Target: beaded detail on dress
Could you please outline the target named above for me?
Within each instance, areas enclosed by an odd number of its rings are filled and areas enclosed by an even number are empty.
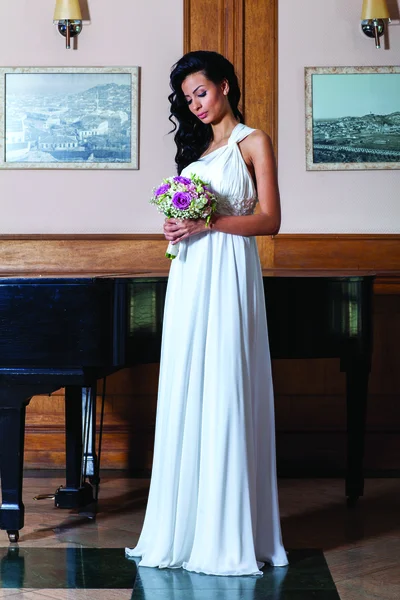
[[[241,198],[243,199],[225,197],[221,196],[217,196],[217,213],[225,215],[234,215],[236,216],[253,214],[255,207],[257,203],[257,198]]]

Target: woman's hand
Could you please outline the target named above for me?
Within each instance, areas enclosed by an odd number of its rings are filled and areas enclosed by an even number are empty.
[[[165,238],[173,244],[175,244],[190,236],[206,231],[205,220],[201,219],[175,219],[171,218],[164,221],[164,232]]]

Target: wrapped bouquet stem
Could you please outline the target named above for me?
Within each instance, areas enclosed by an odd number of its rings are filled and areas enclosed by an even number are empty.
[[[173,259],[178,255],[179,251],[179,243],[173,244],[170,241],[169,243],[165,254],[166,258]]]
[[[186,219],[204,219],[208,227],[212,214],[216,211],[217,201],[216,197],[205,184],[196,174],[189,177],[177,176],[164,179],[162,184],[154,190],[150,203],[155,205],[159,212],[163,213],[167,218]],[[170,242],[167,247],[166,258],[173,259],[178,255],[179,249],[179,244],[173,244]]]

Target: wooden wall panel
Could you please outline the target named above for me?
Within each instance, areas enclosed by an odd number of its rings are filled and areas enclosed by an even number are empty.
[[[225,37],[224,33],[225,21],[224,15],[225,11],[225,4],[224,0],[202,0],[200,3],[193,0],[186,0],[184,3],[184,52],[195,50],[211,50],[223,53],[225,49],[224,47]]]
[[[286,269],[336,269],[373,270],[383,275],[391,272],[395,274],[400,272],[400,235],[378,234],[282,234],[274,237],[274,267]]]
[[[165,258],[166,241],[162,235],[111,235],[0,235],[0,277],[21,276],[104,276],[123,276],[131,274],[142,275],[168,273],[169,263]]]
[[[203,0],[197,3],[193,0],[185,0],[184,5],[184,51],[205,50],[220,52],[234,64],[240,83],[243,83],[244,53],[244,22],[245,0]],[[243,96],[242,98],[242,110],[243,108]]]
[[[200,49],[218,51],[227,57],[234,65],[240,81],[242,93],[242,108],[247,125],[263,129],[269,133],[276,149],[277,135],[277,0],[203,0],[199,2],[188,0],[184,4],[185,8],[184,19],[185,24],[184,47],[185,52]]]
[[[162,235],[109,235],[0,235],[0,277],[98,276],[109,277],[160,275],[168,275],[170,262],[164,257],[166,242]],[[300,272],[304,270],[361,271],[370,271],[377,274],[380,283],[393,291],[400,276],[400,235],[336,234],[280,234],[274,237],[264,236],[263,241],[262,267],[266,272],[271,269],[283,275],[287,270]]]
[[[246,2],[245,15],[244,42],[245,48],[244,71],[245,111],[245,120],[249,126],[262,129],[270,135],[276,152],[277,148],[277,129],[278,125],[277,110],[277,58],[278,54],[277,49],[277,0],[256,0]]]

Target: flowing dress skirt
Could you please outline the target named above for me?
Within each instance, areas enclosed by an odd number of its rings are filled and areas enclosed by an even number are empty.
[[[178,257],[172,261],[165,306],[153,469],[148,504],[142,532],[136,549],[127,549],[127,556],[142,556],[141,566],[184,568],[191,571],[219,575],[260,575],[263,562],[282,567],[288,562],[281,539],[276,477],[273,391],[262,275],[255,238],[212,231],[181,241]]]

